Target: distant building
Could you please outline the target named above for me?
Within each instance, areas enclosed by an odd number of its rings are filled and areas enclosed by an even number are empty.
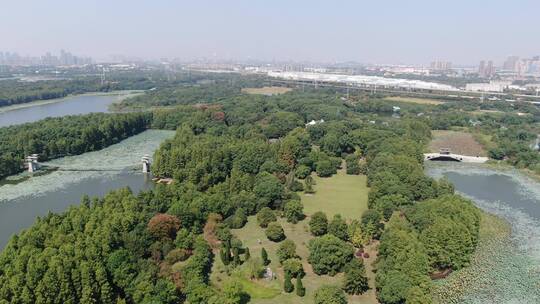
[[[517,63],[519,62],[520,58],[519,56],[509,56],[505,62],[504,61],[503,68],[504,70],[509,71],[515,72],[516,70]]]
[[[431,62],[430,67],[431,70],[440,71],[444,71],[451,70],[452,66],[452,63],[448,61],[442,61],[439,60]]]
[[[482,77],[487,78],[493,76],[495,73],[495,68],[492,60],[489,60],[486,65],[486,61],[482,60],[479,65],[478,72],[479,76]]]
[[[468,91],[481,92],[503,92],[511,83],[512,82],[492,81],[489,83],[470,83],[466,84],[466,90]]]

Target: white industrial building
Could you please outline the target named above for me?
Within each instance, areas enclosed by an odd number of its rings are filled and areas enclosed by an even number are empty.
[[[332,82],[355,85],[380,86],[378,87],[398,88],[421,89],[431,90],[454,91],[458,91],[458,89],[452,86],[436,83],[417,80],[413,80],[381,77],[377,76],[353,75],[319,73],[299,72],[291,72],[269,71],[267,76],[290,80],[307,81]]]

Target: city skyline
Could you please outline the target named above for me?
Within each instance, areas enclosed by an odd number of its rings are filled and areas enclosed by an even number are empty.
[[[89,3],[76,3],[64,0],[7,2],[0,13],[0,33],[2,50],[35,56],[51,50],[68,49],[74,53],[97,58],[106,58],[112,54],[149,59],[174,58],[189,60],[205,58],[223,60],[246,60],[251,59],[287,61],[336,62],[352,61],[369,64],[428,64],[437,59],[451,62],[455,65],[475,65],[481,60],[491,60],[501,65],[508,56],[534,56],[540,53],[540,42],[533,38],[540,23],[535,13],[540,9],[540,4],[534,1],[476,1],[472,3],[462,0],[444,4],[421,0],[407,2],[389,1],[370,3],[343,1],[337,5],[319,1],[277,2],[271,5],[249,1],[220,2],[216,1],[160,1],[149,3],[141,1],[121,1],[107,2],[100,0]]]

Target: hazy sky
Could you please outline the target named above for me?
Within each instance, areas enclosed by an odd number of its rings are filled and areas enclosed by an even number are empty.
[[[56,53],[62,48],[77,54],[104,58],[114,53],[148,58],[173,57],[188,59],[198,58],[243,59],[253,58],[271,60],[345,61],[350,60],[368,63],[407,63],[426,64],[435,59],[451,60],[456,64],[475,64],[481,59],[492,59],[499,63],[508,55],[532,56],[540,53],[540,0],[399,0],[343,1],[247,0],[243,1],[227,0],[168,1],[160,0],[0,0],[0,50],[36,55],[49,51]]]

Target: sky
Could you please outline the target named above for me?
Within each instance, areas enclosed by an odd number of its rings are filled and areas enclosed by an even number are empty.
[[[80,55],[102,58],[115,54],[152,59],[165,57],[188,60],[205,58],[243,60],[249,59],[330,62],[354,61],[363,63],[426,64],[434,60],[450,61],[457,65],[477,64],[481,60],[492,60],[500,64],[509,55],[528,57],[540,54],[540,0],[385,0],[357,1],[339,0],[330,1],[278,0],[201,0],[193,1],[151,0],[0,0],[0,51],[16,51],[22,55],[40,55],[48,51],[58,53],[61,48]]]

